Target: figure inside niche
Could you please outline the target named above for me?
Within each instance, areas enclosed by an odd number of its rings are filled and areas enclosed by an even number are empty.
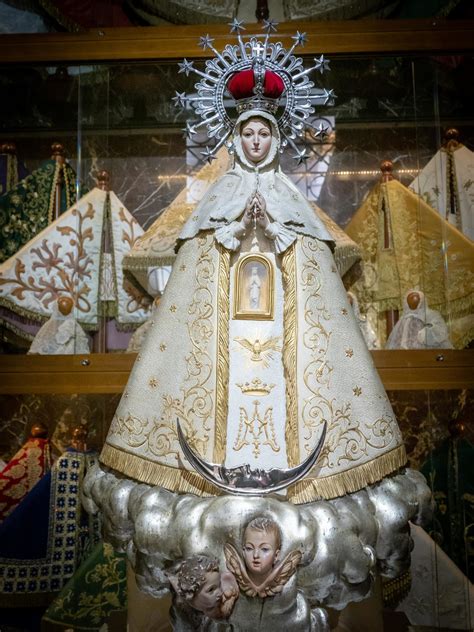
[[[198,555],[187,559],[180,563],[176,570],[167,575],[178,599],[200,612],[209,618],[218,620],[229,618],[239,594],[237,583],[232,573],[227,571],[221,572],[218,560],[204,555]]]
[[[348,299],[360,328],[363,336],[369,349],[375,349],[379,348],[376,332],[375,331],[370,323],[367,315],[362,315],[357,297],[353,292],[347,292]]]
[[[240,588],[247,596],[264,598],[276,595],[282,591],[285,584],[294,574],[302,558],[301,552],[297,550],[289,552],[283,560],[279,562],[281,546],[281,532],[277,523],[269,517],[259,516],[250,521],[245,528],[242,540],[242,557],[234,546],[228,542],[225,546],[225,554],[228,568],[235,576]]]
[[[250,305],[252,309],[260,309],[260,301],[261,281],[258,272],[258,268],[253,265],[251,275],[249,282]]]
[[[406,295],[404,301],[404,308],[401,316],[391,332],[386,345],[386,349],[417,349],[440,348],[452,349],[453,345],[450,340],[447,326],[440,312],[433,310],[428,307],[424,293],[419,290],[411,290]]]
[[[90,339],[81,326],[77,321],[73,310],[74,304],[73,300],[68,296],[61,296],[52,305],[50,319],[40,328],[35,337],[27,354],[43,354],[47,355],[64,354],[88,354],[90,351]]]

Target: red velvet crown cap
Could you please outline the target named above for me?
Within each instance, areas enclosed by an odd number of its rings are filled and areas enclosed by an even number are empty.
[[[255,83],[254,71],[251,69],[238,72],[231,77],[226,87],[236,101],[254,96],[253,90]],[[280,97],[284,90],[284,84],[279,75],[271,71],[265,71],[263,90],[263,96],[272,99],[276,99]]]

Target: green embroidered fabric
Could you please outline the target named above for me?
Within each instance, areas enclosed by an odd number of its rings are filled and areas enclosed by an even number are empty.
[[[12,256],[25,244],[48,225],[53,219],[57,179],[62,175],[63,183],[61,190],[60,211],[63,212],[76,202],[76,190],[75,185],[76,175],[72,167],[66,163],[61,165],[51,159],[46,161],[36,170],[22,180],[8,192],[0,198],[0,263]]]
[[[91,554],[80,567],[58,596],[51,604],[43,617],[43,627],[47,630],[50,626],[44,624],[59,624],[73,627],[74,630],[84,630],[97,631],[108,621],[112,611],[125,611],[127,607],[126,572],[125,554],[115,552],[110,544],[100,542]]]

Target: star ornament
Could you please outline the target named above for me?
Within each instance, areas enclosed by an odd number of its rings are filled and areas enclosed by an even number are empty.
[[[178,74],[183,73],[185,73],[188,77],[190,72],[194,70],[194,62],[190,62],[185,58],[184,57],[183,62],[178,63],[179,69]]]
[[[213,162],[212,161],[216,159],[216,157],[213,152],[214,152],[213,148],[209,148],[209,146],[206,146],[204,151],[200,152],[202,156],[206,159],[209,164]]]
[[[322,74],[326,71],[329,70],[329,60],[328,60],[323,56],[325,55],[321,55],[320,58],[314,58],[315,64],[314,69]]]
[[[236,33],[240,34],[240,31],[246,30],[244,26],[243,27],[243,22],[241,19],[240,21],[235,18],[229,25],[231,28],[231,33]]]
[[[186,128],[181,128],[184,133],[184,134],[185,139],[186,137],[190,139],[193,135],[197,133],[195,126],[188,122],[186,124]]]
[[[305,44],[307,40],[307,36],[305,32],[301,33],[298,30],[296,33],[292,38],[295,42],[295,45],[304,47]]]
[[[208,33],[204,36],[201,36],[199,42],[199,46],[203,48],[203,50],[208,49],[206,48],[211,48],[215,38],[211,38]]]
[[[181,92],[175,91],[175,95],[172,99],[175,105],[181,107],[185,107],[186,105],[187,98],[185,93]]]
[[[309,157],[306,152],[306,148],[304,148],[296,153],[293,157],[297,162],[298,166],[299,165],[305,162]]]
[[[315,129],[314,135],[316,139],[317,138],[323,139],[328,133],[329,127],[324,125],[321,121],[318,126]]]
[[[277,22],[271,19],[269,20],[264,20],[264,29],[267,33],[276,32],[277,32],[277,28],[278,24]]]
[[[331,88],[330,90],[324,89],[324,95],[322,95],[322,97],[324,100],[324,105],[328,105],[326,104],[330,101],[333,101],[336,97],[337,96]]]

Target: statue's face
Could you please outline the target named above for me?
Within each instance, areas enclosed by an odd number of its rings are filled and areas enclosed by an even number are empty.
[[[270,149],[272,138],[270,126],[265,120],[256,118],[257,119],[250,119],[244,123],[241,129],[241,141],[243,152],[248,160],[256,164],[264,160],[267,156]]]
[[[74,305],[74,304],[73,300],[69,297],[65,296],[60,296],[57,301],[59,312],[65,316],[66,316],[70,313]]]
[[[204,613],[211,611],[219,605],[222,597],[222,592],[220,580],[220,573],[217,571],[214,571],[206,573],[205,580],[200,590],[191,601],[192,607]]]
[[[277,547],[276,537],[273,531],[264,531],[250,528],[245,530],[243,551],[245,563],[248,570],[255,576],[261,577],[263,579],[268,576],[272,569],[274,564],[278,557],[279,551]]]
[[[412,309],[416,309],[418,306],[420,302],[420,294],[417,292],[412,292],[408,294],[407,299],[407,303],[411,310]]]

